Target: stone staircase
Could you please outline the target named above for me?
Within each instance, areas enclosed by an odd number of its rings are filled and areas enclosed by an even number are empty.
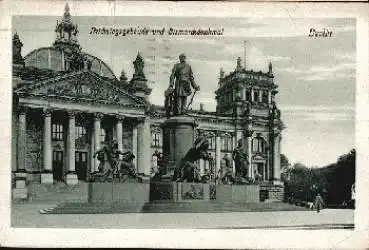
[[[27,188],[28,188],[28,201],[54,201],[60,203],[69,201],[78,202],[88,202],[88,183],[80,182],[76,185],[68,185],[62,182],[56,182],[58,183],[50,184],[30,183]]]
[[[214,201],[206,202],[202,201],[184,202],[161,202],[152,202],[146,203],[141,212],[156,213],[212,213],[235,212],[245,212],[278,211],[303,211],[308,209],[285,203],[278,202],[274,203],[233,203],[222,203]]]
[[[174,202],[167,202],[160,201],[156,202],[136,203],[115,203],[111,204],[99,203],[75,202],[63,203],[56,206],[47,208],[40,210],[40,213],[45,214],[104,214],[127,213],[214,213],[237,212],[256,212],[279,211],[306,211],[306,208],[300,207],[285,203],[223,203],[208,201]]]

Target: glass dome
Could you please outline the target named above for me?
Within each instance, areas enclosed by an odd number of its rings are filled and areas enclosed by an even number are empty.
[[[66,56],[64,51],[61,49],[53,47],[45,47],[34,50],[28,54],[24,58],[26,67],[34,67],[42,69],[50,69],[56,71],[66,71],[67,64],[65,61]],[[110,68],[100,59],[96,57],[86,53],[82,52],[85,57],[92,62],[91,71],[92,71],[102,76],[113,79],[116,79],[116,77]]]

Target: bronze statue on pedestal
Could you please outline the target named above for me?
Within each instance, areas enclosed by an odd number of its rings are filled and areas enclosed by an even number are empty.
[[[200,87],[195,83],[192,70],[190,65],[185,62],[186,57],[183,53],[179,57],[180,62],[174,65],[170,78],[170,84],[169,88],[165,92],[165,104],[166,112],[168,117],[172,115],[181,115],[185,114],[188,108],[192,101],[193,97],[192,96],[191,102],[187,106],[187,99],[192,93],[191,87],[195,89],[195,93],[200,90]]]

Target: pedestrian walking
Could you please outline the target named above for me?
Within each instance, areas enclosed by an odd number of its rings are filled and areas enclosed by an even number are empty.
[[[315,199],[315,200],[314,204],[317,211],[317,213],[319,213],[321,209],[325,206],[325,204],[322,197],[321,197],[320,193],[318,193]]]

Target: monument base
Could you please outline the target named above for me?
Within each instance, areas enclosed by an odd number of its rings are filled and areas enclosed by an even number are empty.
[[[163,163],[166,169],[164,174],[172,177],[174,173],[175,168],[179,166],[181,160],[185,155],[193,146],[195,135],[194,130],[197,125],[194,118],[184,115],[179,116],[175,116],[168,119],[161,125],[163,132],[163,157],[165,160]]]
[[[145,183],[132,183],[128,182],[124,183],[116,183],[112,182],[108,183],[102,183],[94,182],[92,183],[88,183],[88,202],[91,203],[107,204],[120,203],[144,203],[149,201],[149,184]]]
[[[196,201],[210,201],[210,184],[197,183],[175,182],[150,182],[150,201],[165,201],[180,202],[178,201],[184,202],[189,201],[187,202]]]
[[[248,203],[255,203],[260,202],[260,186],[258,185],[217,185],[216,188],[216,201],[219,202],[223,203],[232,202],[241,203],[239,202]]]

